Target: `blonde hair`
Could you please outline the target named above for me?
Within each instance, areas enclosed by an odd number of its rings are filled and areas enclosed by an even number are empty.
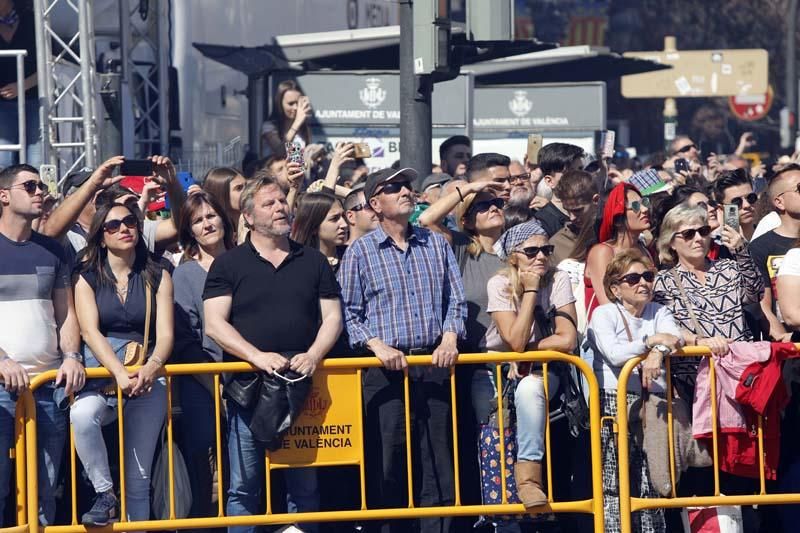
[[[459,230],[464,233],[470,238],[470,243],[466,246],[466,251],[472,258],[477,259],[483,251],[482,247],[474,230],[465,227],[464,220],[477,197],[477,193],[470,193],[465,196],[463,201],[458,204],[455,209],[456,224]]]
[[[603,280],[603,285],[604,291],[608,299],[612,302],[616,302],[618,300],[611,290],[611,286],[619,283],[621,278],[634,264],[639,263],[649,270],[655,270],[652,260],[648,256],[638,249],[628,249],[614,256],[614,257],[607,267]]]
[[[508,278],[509,282],[506,291],[505,296],[510,297],[518,308],[522,299],[524,288],[520,280],[518,266],[509,261],[507,266],[501,269],[498,273]],[[556,270],[553,266],[548,256],[549,267],[547,271],[540,281],[540,289],[550,285]]]
[[[690,206],[686,203],[681,203],[668,211],[661,222],[660,233],[656,245],[658,257],[662,264],[674,265],[677,261],[677,257],[675,252],[671,247],[671,243],[674,235],[682,225],[699,223],[703,225],[707,225],[707,210],[699,206]]]

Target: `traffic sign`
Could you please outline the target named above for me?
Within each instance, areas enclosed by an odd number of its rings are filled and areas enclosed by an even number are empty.
[[[706,97],[759,95],[767,92],[768,82],[768,55],[765,49],[738,49],[734,50],[714,50],[627,52],[623,56],[652,61],[673,67],[674,68],[622,77],[622,95],[629,98]]]
[[[766,93],[758,95],[734,96],[729,97],[729,106],[732,113],[741,120],[748,121],[757,121],[767,116],[773,102],[774,93],[770,85]]]

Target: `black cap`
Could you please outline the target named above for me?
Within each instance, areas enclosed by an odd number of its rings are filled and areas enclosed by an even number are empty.
[[[94,170],[88,167],[84,167],[79,170],[74,171],[67,175],[63,183],[63,193],[66,195],[70,194],[71,190],[79,188],[87,181],[94,171]]]
[[[412,182],[416,179],[418,175],[416,171],[410,168],[397,169],[387,168],[375,172],[368,175],[364,189],[365,197],[365,201],[369,201],[375,194],[379,186],[391,181],[407,181]]]
[[[449,174],[443,173],[433,173],[426,177],[422,182],[419,192],[424,192],[430,187],[436,185],[442,185],[454,179]]]

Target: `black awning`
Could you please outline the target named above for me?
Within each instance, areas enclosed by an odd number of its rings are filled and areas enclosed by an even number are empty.
[[[194,47],[206,57],[221,63],[248,76],[256,76],[276,70],[289,70],[289,64],[282,56],[280,48],[276,46],[261,46],[257,47],[231,46],[197,43],[193,43]]]

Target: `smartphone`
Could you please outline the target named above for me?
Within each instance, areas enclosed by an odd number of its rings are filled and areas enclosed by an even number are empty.
[[[191,186],[197,184],[193,177],[191,172],[186,171],[182,171],[177,173],[177,177],[182,186],[183,190],[187,191]]]
[[[127,176],[151,176],[153,172],[153,164],[151,160],[147,159],[126,159],[120,167],[120,175]]]
[[[676,172],[689,172],[690,168],[689,161],[684,158],[680,158],[675,161],[675,165],[674,167]]]
[[[611,130],[603,130],[601,137],[602,142],[600,146],[602,147],[602,157],[605,159],[609,159],[613,158],[614,154],[615,140],[615,131]]]
[[[299,143],[291,142],[286,142],[285,145],[287,160],[287,162],[294,162],[299,164],[305,171],[305,163],[303,153],[303,149]]]
[[[737,231],[738,231],[740,226],[739,219],[739,209],[737,205],[733,204],[723,204],[723,217],[724,225],[728,226]]]
[[[372,152],[371,148],[368,143],[354,143],[354,158],[368,158],[372,157]]]
[[[527,151],[527,158],[528,164],[533,165],[538,165],[539,152],[542,146],[543,142],[543,136],[540,134],[529,134],[528,138]]]
[[[58,189],[57,170],[54,165],[42,164],[39,169],[39,174],[42,181],[47,187],[50,195],[56,198]]]

